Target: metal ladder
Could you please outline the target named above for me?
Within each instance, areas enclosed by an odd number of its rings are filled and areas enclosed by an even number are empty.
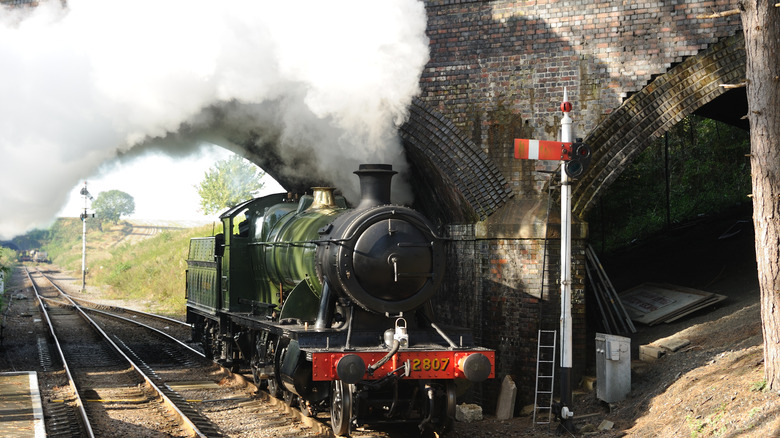
[[[550,424],[552,420],[552,409],[554,385],[555,360],[557,341],[557,330],[538,330],[536,370],[536,385],[534,401],[533,426],[537,425]],[[547,421],[541,419],[537,421],[537,412],[540,418],[545,411],[547,414]]]

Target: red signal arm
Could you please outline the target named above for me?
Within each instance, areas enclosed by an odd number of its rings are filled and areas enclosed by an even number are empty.
[[[571,142],[567,142],[525,139],[514,139],[514,157],[517,159],[523,159],[565,161],[571,160]]]

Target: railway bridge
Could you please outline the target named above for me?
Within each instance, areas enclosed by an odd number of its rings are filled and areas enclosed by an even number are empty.
[[[480,343],[497,350],[497,380],[484,386],[478,397],[488,411],[494,409],[496,392],[504,375],[511,375],[520,388],[517,406],[533,402],[537,329],[557,329],[559,318],[559,209],[549,207],[551,198],[549,165],[513,159],[513,138],[557,139],[561,115],[559,108],[565,86],[573,106],[573,136],[585,139],[593,151],[590,169],[573,186],[573,273],[574,383],[586,367],[590,341],[586,339],[584,271],[587,225],[583,218],[609,185],[651,141],[686,116],[695,112],[736,124],[747,111],[744,91],[728,91],[719,85],[741,82],[745,74],[745,53],[739,15],[708,19],[696,17],[736,8],[736,0],[680,0],[611,2],[600,0],[552,1],[423,0],[427,12],[430,59],[420,78],[421,93],[411,106],[409,120],[398,130],[410,165],[416,205],[439,225],[448,238],[448,275],[436,299],[441,321],[473,328]],[[296,186],[275,170],[272,153],[248,143],[243,151],[285,187]]]
[[[520,388],[518,405],[532,402],[536,337],[538,328],[558,328],[558,229],[556,208],[548,219],[550,173],[544,164],[513,159],[513,138],[556,139],[560,125],[559,107],[565,86],[573,106],[573,136],[584,138],[594,151],[590,167],[574,186],[574,277],[573,294],[575,383],[586,365],[587,340],[585,335],[584,264],[587,226],[583,218],[605,190],[644,148],[685,116],[696,112],[736,124],[747,110],[743,91],[728,91],[719,85],[740,82],[745,74],[745,54],[739,14],[715,19],[697,17],[736,8],[737,0],[566,0],[422,0],[427,12],[430,59],[420,78],[421,93],[411,106],[409,120],[398,130],[411,167],[417,204],[448,236],[449,273],[436,300],[442,322],[474,327],[479,343],[497,350],[497,379],[486,388],[483,404],[490,411],[495,405],[494,393],[504,375],[512,375]],[[245,144],[243,152],[286,187],[295,186],[274,164],[267,151]],[[33,0],[2,0],[3,5],[36,5]]]
[[[736,8],[736,0],[682,0],[609,2],[600,0],[530,1],[426,0],[431,58],[421,77],[422,94],[413,104],[409,121],[399,129],[419,187],[415,196],[449,230],[451,266],[455,267],[439,297],[443,319],[475,328],[482,343],[497,350],[497,376],[512,375],[521,389],[518,404],[533,403],[537,328],[557,329],[559,312],[557,208],[553,207],[548,227],[549,178],[542,163],[513,159],[513,138],[557,139],[561,115],[559,107],[565,86],[573,106],[574,136],[584,138],[594,151],[590,167],[573,187],[574,227],[573,295],[575,376],[585,368],[589,342],[585,337],[584,266],[587,226],[583,219],[602,193],[646,146],[692,112],[748,128],[740,118],[748,112],[744,91],[726,89],[720,85],[742,82],[745,74],[745,51],[739,15],[720,18],[698,17]],[[489,409],[495,398],[486,396],[482,403]]]

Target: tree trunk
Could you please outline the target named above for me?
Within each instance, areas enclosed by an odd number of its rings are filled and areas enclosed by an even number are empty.
[[[755,229],[756,252],[761,299],[761,311],[764,345],[765,375],[768,388],[776,390],[780,388],[780,107],[780,24],[780,9],[774,6],[775,0],[742,0],[740,4],[743,29],[745,35],[746,55],[747,96],[749,109],[753,198],[753,216]]]

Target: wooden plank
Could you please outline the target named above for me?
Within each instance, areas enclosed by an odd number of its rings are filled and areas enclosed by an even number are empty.
[[[605,290],[605,295],[609,298],[609,302],[615,307],[615,311],[621,326],[625,327],[625,332],[636,333],[636,329],[629,314],[623,304],[620,298],[601,264],[592,247],[589,244],[586,248],[586,258],[590,259]]]
[[[602,293],[596,284],[592,274],[592,269],[586,261],[586,269],[588,273],[587,278],[590,284],[597,302],[598,307],[602,316],[602,322],[603,322],[605,331],[609,334],[614,334],[611,327],[609,320],[613,318],[610,312],[609,315],[607,310],[602,303]],[[613,322],[614,325],[614,319]]]
[[[636,329],[632,321],[618,294],[606,273],[606,272],[591,245],[586,248],[586,252],[589,250],[598,268],[603,274],[604,279],[607,289],[612,297],[613,296],[619,307],[620,312],[624,315],[624,319],[628,327],[632,333],[636,333]]]
[[[710,292],[674,285],[650,283],[644,283],[621,294],[620,299],[625,305],[633,320],[648,325],[655,325],[673,318],[677,319],[678,315],[685,315],[706,306],[718,301],[717,295]]]
[[[664,320],[665,323],[670,323],[690,314],[702,309],[710,306],[727,299],[727,297],[719,294],[715,294],[714,296],[698,305],[689,309],[685,312],[680,314]]]

